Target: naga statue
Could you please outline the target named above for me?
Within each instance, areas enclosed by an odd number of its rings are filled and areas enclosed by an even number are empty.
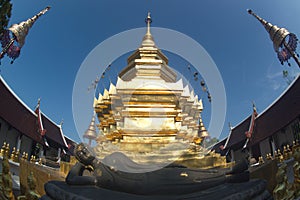
[[[148,166],[135,163],[122,153],[116,152],[106,157],[102,160],[98,160],[94,155],[91,149],[83,144],[78,144],[75,149],[75,156],[79,162],[75,164],[68,174],[65,182],[55,181],[51,181],[45,184],[46,195],[40,199],[46,199],[97,199],[101,198],[106,199],[178,199],[186,198],[203,199],[213,199],[217,198],[228,199],[234,198],[247,199],[254,197],[258,199],[268,199],[272,196],[265,190],[266,182],[258,180],[249,181],[248,163],[245,161],[241,162],[230,170],[220,170],[212,169],[208,170],[198,169],[192,169],[182,166],[174,164],[152,171],[148,170]],[[85,175],[85,171],[89,171],[91,175]]]
[[[27,183],[28,187],[26,192],[24,196],[20,196],[19,195],[18,200],[36,200],[40,199],[40,195],[36,192],[36,179],[33,174],[33,172],[32,172],[28,175],[27,179]]]
[[[300,147],[298,146],[296,148],[295,147],[293,152],[294,162],[293,168],[294,174],[294,179],[293,190],[295,193],[295,197],[300,197]]]
[[[13,200],[15,199],[12,191],[12,178],[9,168],[10,170],[9,164],[8,157],[7,159],[7,154],[5,154],[2,161],[2,167],[1,182],[1,186],[0,191],[1,191],[0,195],[0,199],[7,200]]]
[[[294,199],[294,195],[292,190],[291,189],[290,185],[287,180],[286,169],[287,167],[286,163],[282,163],[277,172],[276,175],[277,184],[274,190],[273,191],[273,196],[275,200],[292,200]]]

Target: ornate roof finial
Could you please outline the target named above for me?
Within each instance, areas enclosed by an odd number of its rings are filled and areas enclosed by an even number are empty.
[[[233,128],[231,124],[231,122],[228,122],[229,130],[230,132]]]
[[[251,9],[247,9],[248,13],[252,15],[264,26],[266,30],[269,34],[271,41],[272,39],[274,49],[277,54],[278,58],[282,65],[286,61],[290,67],[290,63],[288,61],[292,56],[298,65],[300,68],[300,61],[299,61],[297,53],[296,54],[297,42],[298,40],[295,34],[291,33],[286,29],[284,28],[280,28],[275,25],[273,25],[260,17],[254,13]]]
[[[40,107],[41,98],[38,98],[36,109],[39,109]]]
[[[148,15],[146,19],[145,20],[145,21],[147,25],[147,31],[143,39],[142,44],[141,46],[144,47],[155,47],[155,44],[152,36],[150,30],[150,25],[152,22],[151,15],[150,17],[150,12],[148,12]]]
[[[256,106],[254,101],[252,101],[253,111],[256,112],[257,112]]]
[[[64,119],[62,119],[59,125],[62,127],[64,123]]]

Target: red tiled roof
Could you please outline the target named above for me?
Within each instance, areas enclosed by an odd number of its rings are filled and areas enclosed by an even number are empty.
[[[22,101],[10,88],[6,83],[0,75],[0,117],[20,132],[30,138],[39,143],[44,144],[41,134],[38,131],[39,127],[38,126],[38,119],[37,114],[33,111],[24,103]],[[65,137],[60,126],[51,121],[48,117],[41,113],[42,121],[43,125],[46,130],[46,136],[47,140],[50,140],[57,144],[58,147],[63,147],[68,148],[68,145],[65,139]]]
[[[298,117],[300,117],[300,76],[298,76],[294,82],[290,86],[280,97],[263,112],[256,118],[255,127],[253,135],[250,141],[249,145],[253,145],[270,136],[286,126]]]
[[[267,108],[262,113],[258,115],[255,121],[254,130],[251,138],[248,144],[248,146],[254,145],[275,133],[286,126],[298,117],[300,117],[300,76],[298,76],[290,86],[283,92],[281,96],[277,99]],[[232,129],[224,146],[227,149],[241,142],[245,142],[246,138],[245,132],[249,129],[251,119],[251,115],[242,122],[239,125]]]
[[[227,136],[226,138],[225,138],[213,145],[212,149],[210,150],[213,150],[217,153],[222,153],[223,151],[222,147],[224,147],[226,142],[228,138]]]
[[[25,135],[37,142],[43,144],[42,138],[38,132],[37,133],[36,119],[37,117],[35,113],[24,104],[10,88],[6,83],[0,75],[0,117],[20,132]]]
[[[67,154],[72,155],[74,155],[74,152],[75,146],[77,143],[71,139],[65,136],[65,139],[68,145],[68,147]]]
[[[224,146],[225,149],[231,148],[233,146],[241,142],[245,142],[246,138],[245,132],[248,131],[250,125],[251,119],[251,115],[248,117],[238,125],[232,129],[230,133]]]
[[[48,139],[49,139],[55,142],[63,147],[68,148],[68,146],[61,128],[60,126],[56,124],[52,121],[46,116],[41,112],[42,121],[44,129],[46,129],[46,131],[45,135],[48,141]]]

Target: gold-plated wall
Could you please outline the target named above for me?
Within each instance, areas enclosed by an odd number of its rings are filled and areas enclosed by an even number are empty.
[[[30,172],[33,172],[34,176],[37,177],[37,186],[36,190],[40,195],[44,195],[45,193],[44,188],[44,184],[49,181],[52,180],[59,180],[64,181],[65,179],[65,174],[61,173],[59,168],[57,169],[46,167],[42,165],[37,164],[21,159],[20,162],[20,175],[19,173],[20,181],[20,185],[21,193],[25,193],[27,189],[27,177]]]

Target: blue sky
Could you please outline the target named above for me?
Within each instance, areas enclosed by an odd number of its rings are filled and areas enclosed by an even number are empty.
[[[37,99],[41,97],[41,108],[44,113],[57,123],[64,119],[63,128],[65,135],[78,141],[81,133],[77,133],[73,120],[72,109],[72,91],[77,72],[87,55],[101,42],[114,35],[127,30],[146,26],[144,20],[149,10],[153,20],[152,26],[172,29],[183,33],[194,39],[205,48],[219,69],[225,85],[227,100],[227,110],[224,128],[220,137],[225,137],[228,132],[228,121],[234,126],[251,114],[253,101],[255,102],[258,112],[261,112],[280,95],[287,85],[282,76],[282,70],[288,70],[291,75],[299,73],[297,65],[292,61],[291,67],[281,65],[277,58],[267,32],[257,20],[245,11],[250,8],[259,15],[272,23],[285,28],[299,36],[300,32],[299,20],[300,16],[299,8],[300,4],[299,0],[263,0],[242,1],[234,0],[219,1],[215,0],[192,0],[188,1],[178,0],[134,0],[120,1],[112,0],[76,1],[72,0],[58,1],[36,1],[32,0],[22,1],[12,1],[13,7],[10,25],[31,17],[48,5],[53,8],[36,22],[29,33],[19,58],[11,65],[7,58],[2,59],[1,75],[20,98],[33,110],[36,105]],[[170,62],[170,66],[183,71],[187,62],[167,52]],[[206,111],[203,114],[203,119],[206,126],[210,123],[210,104],[207,100],[206,94],[199,90],[199,95],[203,98]],[[126,55],[113,62],[113,64],[120,69],[126,65]],[[89,124],[90,117],[82,120]],[[192,79],[192,75],[187,75],[186,79]],[[136,40],[141,41],[143,35]]]

